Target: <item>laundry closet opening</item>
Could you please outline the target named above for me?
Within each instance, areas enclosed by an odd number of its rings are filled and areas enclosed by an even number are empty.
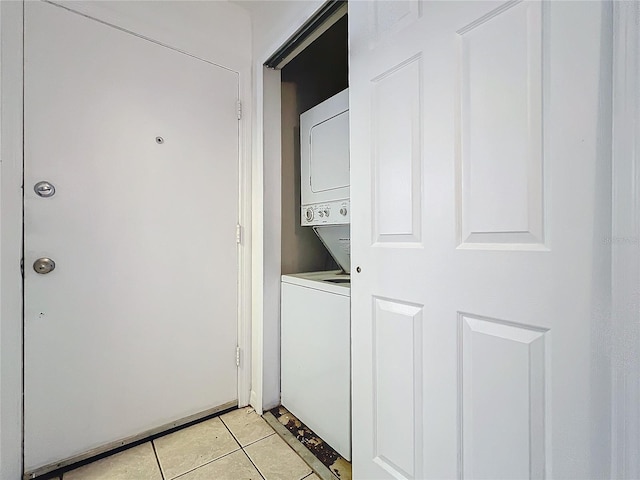
[[[318,28],[326,30],[281,68],[281,230],[281,407],[272,410],[329,469],[335,471],[337,463],[346,468],[351,457],[350,380],[350,196],[348,56],[347,15],[344,7],[344,14],[328,28],[326,24]],[[321,441],[301,437],[312,435],[308,431],[303,435],[299,422],[307,426]],[[282,417],[290,412],[295,418]]]
[[[281,103],[282,197],[281,266],[283,274],[339,269],[339,267],[312,229],[301,224],[301,164],[300,115],[348,88],[347,16],[345,15],[309,46],[288,63],[281,71]]]

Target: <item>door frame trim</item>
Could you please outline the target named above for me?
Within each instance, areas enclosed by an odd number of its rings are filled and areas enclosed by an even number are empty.
[[[23,164],[23,2],[0,2],[0,42],[1,54],[0,85],[1,104],[0,131],[0,326],[0,478],[22,478],[23,460],[22,449],[23,439],[22,368],[23,364],[22,281],[20,262],[22,255],[22,186]]]
[[[21,478],[24,472],[23,449],[23,285],[20,263],[22,257],[23,217],[22,193],[23,175],[23,96],[24,0],[13,2],[0,2],[0,39],[1,43],[0,98],[2,107],[0,118],[0,368],[0,478]],[[251,324],[252,299],[251,295],[252,241],[251,125],[252,109],[251,60],[239,60],[243,66],[234,68],[222,67],[238,73],[238,96],[242,102],[243,116],[238,122],[239,136],[238,178],[239,184],[239,222],[242,227],[242,241],[238,246],[238,289],[237,344],[242,352],[238,369],[238,407],[249,405],[251,382]],[[181,51],[167,42],[139,35],[166,47]],[[77,11],[78,14],[91,17],[84,12]]]
[[[613,112],[612,193],[612,227],[610,240],[612,269],[612,343],[611,347],[612,389],[611,478],[632,479],[640,477],[640,459],[637,454],[640,449],[640,411],[637,406],[640,393],[640,313],[638,306],[640,295],[640,95],[637,88],[640,82],[640,5],[636,2],[613,2]]]

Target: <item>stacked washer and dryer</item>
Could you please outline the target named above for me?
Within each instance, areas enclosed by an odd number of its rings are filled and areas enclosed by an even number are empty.
[[[301,224],[313,229],[341,269],[338,270],[282,275],[281,322],[281,403],[347,460],[351,460],[350,331],[350,211],[349,194],[350,172],[349,143],[349,103],[348,88],[302,114],[300,119],[301,177]]]

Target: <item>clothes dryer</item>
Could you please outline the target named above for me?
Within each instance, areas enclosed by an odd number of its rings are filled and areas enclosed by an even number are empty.
[[[301,187],[301,225],[349,224],[350,220],[349,190],[350,186],[349,123],[349,91],[346,89],[300,115]]]

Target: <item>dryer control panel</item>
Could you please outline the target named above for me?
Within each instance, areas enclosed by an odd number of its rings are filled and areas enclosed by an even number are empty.
[[[307,226],[350,224],[350,204],[349,200],[339,200],[337,201],[305,205],[301,206],[301,226]]]

